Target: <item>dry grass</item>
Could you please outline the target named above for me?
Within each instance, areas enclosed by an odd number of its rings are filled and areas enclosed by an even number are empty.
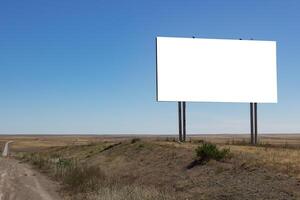
[[[27,160],[32,162],[32,164],[42,169],[46,169],[51,170],[52,176],[59,181],[63,183],[65,192],[65,197],[66,199],[81,200],[83,199],[90,200],[150,200],[156,199],[157,200],[175,200],[176,198],[170,193],[156,188],[152,186],[145,186],[141,184],[131,184],[125,183],[117,177],[112,175],[113,174],[108,175],[104,174],[100,168],[96,166],[79,165],[75,162],[68,160],[63,161],[64,164],[56,164],[54,168],[50,160],[37,156],[32,156],[32,160]],[[39,163],[43,163],[42,165]]]
[[[124,186],[114,185],[116,186],[106,187],[102,187],[94,194],[90,194],[89,199],[100,200],[175,200],[176,198],[172,195],[170,193],[164,192],[159,191],[157,188],[151,187],[147,187],[139,185],[122,185]],[[78,199],[81,198],[80,196]]]
[[[1,136],[0,134],[0,145],[4,145],[6,141],[10,141],[10,140],[14,141],[10,146],[13,152],[35,152],[40,151],[47,150],[50,148],[62,147],[69,146],[79,146],[102,142],[112,142],[121,141],[125,139],[126,138],[116,138],[101,136],[85,136],[63,135],[59,136],[43,135],[33,136],[35,135],[29,136]]]
[[[243,162],[247,165],[251,167],[264,167],[270,170],[274,170],[274,171],[288,175],[293,176],[300,179],[300,150],[298,149],[281,148],[277,147],[276,148],[272,147],[262,147],[240,146],[232,146],[231,144],[230,148],[233,153],[239,158],[239,162]]]
[[[23,161],[28,162],[57,180],[63,184],[66,198],[77,199],[109,199],[113,200],[126,199],[141,200],[146,199],[170,200],[175,199],[173,195],[167,192],[163,189],[159,189],[154,186],[147,186],[129,181],[124,181],[119,175],[112,173],[107,169],[105,173],[98,165],[88,165],[86,161],[97,154],[107,151],[121,144],[120,142],[116,143],[107,142],[93,143],[95,142],[85,145],[74,145],[63,147],[51,148],[50,150],[41,152],[24,152],[16,154],[17,158]],[[128,144],[134,145],[140,142],[140,139],[129,140]],[[143,148],[139,145],[140,148]]]
[[[262,145],[256,147],[248,145],[246,137],[237,138],[216,136],[205,136],[203,137],[194,137],[186,143],[178,143],[175,138],[100,138],[95,137],[79,139],[74,137],[66,138],[44,138],[40,139],[32,138],[14,143],[14,148],[24,152],[18,154],[20,158],[31,163],[63,183],[66,199],[103,199],[114,200],[129,199],[138,200],[163,199],[167,200],[176,199],[192,200],[207,199],[293,199],[300,198],[300,184],[292,178],[300,178],[300,150],[299,137],[292,137],[282,138],[277,136],[273,139],[269,137],[261,138]],[[218,148],[223,149],[229,148],[233,157],[220,162],[216,161],[211,161],[204,165],[197,166],[187,171],[186,166],[196,158],[195,150],[200,143],[207,142],[217,143]],[[277,174],[284,174],[284,178],[277,177]],[[40,141],[42,148],[38,146]]]

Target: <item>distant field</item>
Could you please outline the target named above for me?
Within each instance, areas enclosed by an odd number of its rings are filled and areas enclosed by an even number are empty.
[[[179,143],[175,136],[50,136],[0,136],[0,145],[9,140],[15,141],[11,146],[14,156],[20,160],[31,164],[54,179],[63,184],[62,193],[66,199],[99,199],[112,200],[131,199],[135,200],[146,199],[170,200],[177,199],[188,200],[210,199],[215,200],[224,199],[300,199],[300,135],[260,135],[258,147],[249,145],[249,135],[205,135],[188,137],[186,143]],[[190,169],[186,168],[196,159],[195,149],[207,142],[217,144],[219,149],[230,149],[230,156],[220,161],[211,160]]]
[[[24,135],[17,136],[11,135],[13,136],[6,135],[4,136],[0,135],[0,147],[2,147],[6,141],[11,140],[15,142],[11,145],[14,151],[33,151],[37,149],[41,150],[46,149],[50,147],[72,145],[82,145],[87,144],[91,142],[106,141],[119,141],[137,137],[142,138],[145,140],[163,140],[167,139],[172,140],[177,140],[177,136],[173,135],[169,136],[141,135],[136,135],[126,136],[121,135],[109,136],[98,136],[92,135],[88,136],[80,135],[56,135],[52,136],[48,135],[32,135],[28,136]],[[197,140],[203,140],[219,144],[244,144],[249,143],[249,134],[230,135],[232,134],[217,134],[215,135],[209,134],[205,135],[192,135],[187,137],[187,142]],[[259,143],[264,145],[279,146],[284,145],[290,147],[300,147],[300,134],[264,134],[259,136]]]

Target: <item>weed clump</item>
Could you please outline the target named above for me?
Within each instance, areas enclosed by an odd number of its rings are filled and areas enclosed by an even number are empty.
[[[196,152],[197,157],[207,161],[208,160],[213,159],[218,161],[223,159],[229,154],[230,150],[228,149],[221,149],[223,150],[218,149],[216,145],[215,144],[207,143],[203,143],[203,144],[197,147]]]
[[[134,138],[132,139],[131,140],[131,144],[132,144],[136,143],[142,140],[139,138]]]
[[[196,159],[187,166],[187,169],[190,169],[197,165],[203,164],[207,162],[212,159],[218,161],[225,159],[230,153],[230,149],[219,149],[215,144],[207,143],[203,143],[203,144],[197,147],[195,151],[196,151]]]
[[[99,167],[95,166],[87,166],[83,165],[83,166],[76,165],[69,169],[66,173],[62,178],[63,183],[67,186],[69,190],[77,192],[87,192],[96,191],[99,187],[101,183],[105,180],[105,175],[101,169]]]
[[[39,153],[35,154],[33,153],[28,154],[30,155],[23,155],[23,158],[30,161],[31,163],[32,164],[38,168],[39,169],[47,169],[48,167],[48,159],[44,157],[40,154]]]

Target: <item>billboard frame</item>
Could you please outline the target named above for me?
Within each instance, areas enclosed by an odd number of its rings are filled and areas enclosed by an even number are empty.
[[[250,143],[255,146],[258,142],[258,133],[257,106],[257,102],[250,102]],[[185,142],[186,140],[186,102],[184,101],[178,101],[178,121],[179,141],[181,142]],[[156,101],[158,102],[158,71],[157,50],[157,36],[155,41],[156,45]],[[278,83],[277,79],[278,75],[277,68],[276,66],[276,90],[278,90]],[[194,35],[192,38],[195,39]],[[275,94],[278,95],[278,92]],[[249,40],[253,40],[252,38]],[[238,39],[241,40],[243,39]]]

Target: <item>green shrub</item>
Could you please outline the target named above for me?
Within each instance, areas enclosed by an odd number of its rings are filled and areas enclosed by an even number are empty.
[[[229,149],[225,149],[219,150],[215,144],[207,143],[203,143],[202,145],[198,146],[196,150],[196,154],[198,158],[201,158],[201,160],[206,160],[206,161],[211,159],[218,160],[216,161],[224,159],[230,152],[230,150]]]
[[[139,138],[134,138],[132,139],[131,140],[131,144],[133,144],[142,140]]]

